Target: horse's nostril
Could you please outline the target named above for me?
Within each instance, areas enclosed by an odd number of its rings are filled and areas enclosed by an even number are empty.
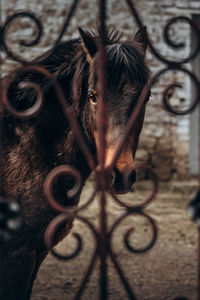
[[[124,171],[123,177],[124,187],[124,188],[130,191],[132,191],[132,187],[133,185],[136,181],[136,171],[134,169],[128,168]]]
[[[114,170],[111,175],[112,184],[113,186],[116,178],[116,176]]]
[[[136,174],[135,170],[131,170],[131,172],[129,168],[129,170],[122,173],[116,168],[113,173],[112,176],[112,184],[114,188],[114,190],[118,193],[126,193],[131,190],[132,185],[136,182]]]
[[[128,186],[131,187],[136,181],[136,173],[134,169],[133,172],[132,170],[128,177],[127,182]]]

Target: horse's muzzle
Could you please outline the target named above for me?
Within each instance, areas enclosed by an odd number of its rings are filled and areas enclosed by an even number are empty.
[[[129,192],[132,191],[132,187],[133,185],[136,181],[136,171],[133,169],[129,170],[129,168],[125,169],[125,171],[124,172],[120,172],[116,167],[113,172],[112,179],[112,187],[114,191],[118,194],[124,194]]]

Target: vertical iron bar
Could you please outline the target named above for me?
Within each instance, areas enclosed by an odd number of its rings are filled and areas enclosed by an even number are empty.
[[[99,97],[97,122],[98,126],[98,159],[100,170],[99,176],[98,177],[100,189],[100,233],[99,237],[100,265],[100,300],[106,300],[108,292],[107,283],[107,253],[106,230],[107,226],[106,213],[106,204],[105,187],[106,183],[105,174],[105,166],[106,144],[107,120],[106,92],[106,52],[105,48],[106,42],[106,0],[99,0],[99,14],[100,20],[99,29],[100,41],[98,47],[98,60],[97,64],[98,76],[98,88],[97,86]]]
[[[99,243],[100,257],[100,297],[101,300],[106,300],[107,298],[108,291],[107,274],[107,240],[106,229],[107,227],[106,212],[105,208],[106,204],[106,198],[105,193],[102,189],[100,199],[101,203],[100,220],[100,239]]]
[[[105,18],[106,0],[100,0],[100,22],[99,29],[100,41],[98,45],[98,60],[97,64],[98,68],[97,67],[98,77],[98,86],[97,86],[99,97],[97,122],[98,124],[98,143],[99,141],[98,149],[98,160],[100,167],[101,170],[105,169],[104,168],[105,157],[106,141],[107,121],[107,117],[106,94],[106,73],[105,69],[106,65],[106,53],[105,49],[106,41],[106,35]]]

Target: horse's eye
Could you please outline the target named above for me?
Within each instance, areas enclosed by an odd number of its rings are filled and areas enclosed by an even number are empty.
[[[90,101],[92,104],[96,104],[97,103],[97,99],[95,94],[93,93],[95,92],[89,91],[88,93],[88,97]]]

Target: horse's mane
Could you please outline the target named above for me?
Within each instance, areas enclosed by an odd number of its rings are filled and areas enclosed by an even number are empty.
[[[111,88],[112,86],[115,90],[119,85],[120,80],[123,75],[125,76],[126,80],[132,83],[140,82],[142,85],[146,82],[149,76],[149,71],[144,61],[144,56],[141,50],[140,45],[132,38],[128,38],[129,41],[125,40],[123,34],[117,30],[113,30],[108,34],[106,43],[107,45],[106,49],[107,59],[107,66],[106,70],[108,83]],[[95,33],[90,34],[95,38]]]
[[[139,82],[143,84],[148,80],[149,74],[149,70],[144,62],[144,58],[140,47],[134,39],[127,41],[124,40],[123,34],[115,30],[113,30],[108,34],[106,42],[107,64],[106,70],[108,83],[109,87],[117,88],[121,78],[123,75],[129,81],[134,84]],[[82,86],[85,76],[88,75],[89,67],[83,47],[80,39],[74,39],[74,40],[60,44],[54,53],[43,64],[54,71],[58,79],[67,76],[72,72],[73,73],[72,84],[73,94],[78,97],[82,91]],[[98,41],[99,37],[95,32],[87,31],[86,33],[92,38]]]
[[[114,40],[108,45],[107,50],[107,77],[109,84],[116,89],[119,85],[120,79],[124,76],[126,80],[134,84],[137,83],[145,84],[148,79],[149,75],[149,71],[144,61],[144,57],[137,43],[134,43],[134,39],[132,42],[123,41],[122,36],[114,35]]]
[[[106,42],[106,54],[107,58],[106,65],[106,72],[107,80],[109,88],[118,89],[121,78],[123,77],[132,84],[141,83],[142,86],[146,83],[149,77],[149,70],[144,61],[144,56],[141,50],[140,46],[133,38],[128,41],[124,40],[123,34],[115,30],[113,30],[108,34]],[[74,61],[77,63],[75,72],[73,89],[76,95],[80,94],[81,87],[82,81],[81,79],[85,72],[87,68],[87,62],[83,58],[83,50],[80,46],[80,51],[77,56],[74,57]],[[93,32],[86,32],[90,37],[98,41],[99,39],[98,35]]]

